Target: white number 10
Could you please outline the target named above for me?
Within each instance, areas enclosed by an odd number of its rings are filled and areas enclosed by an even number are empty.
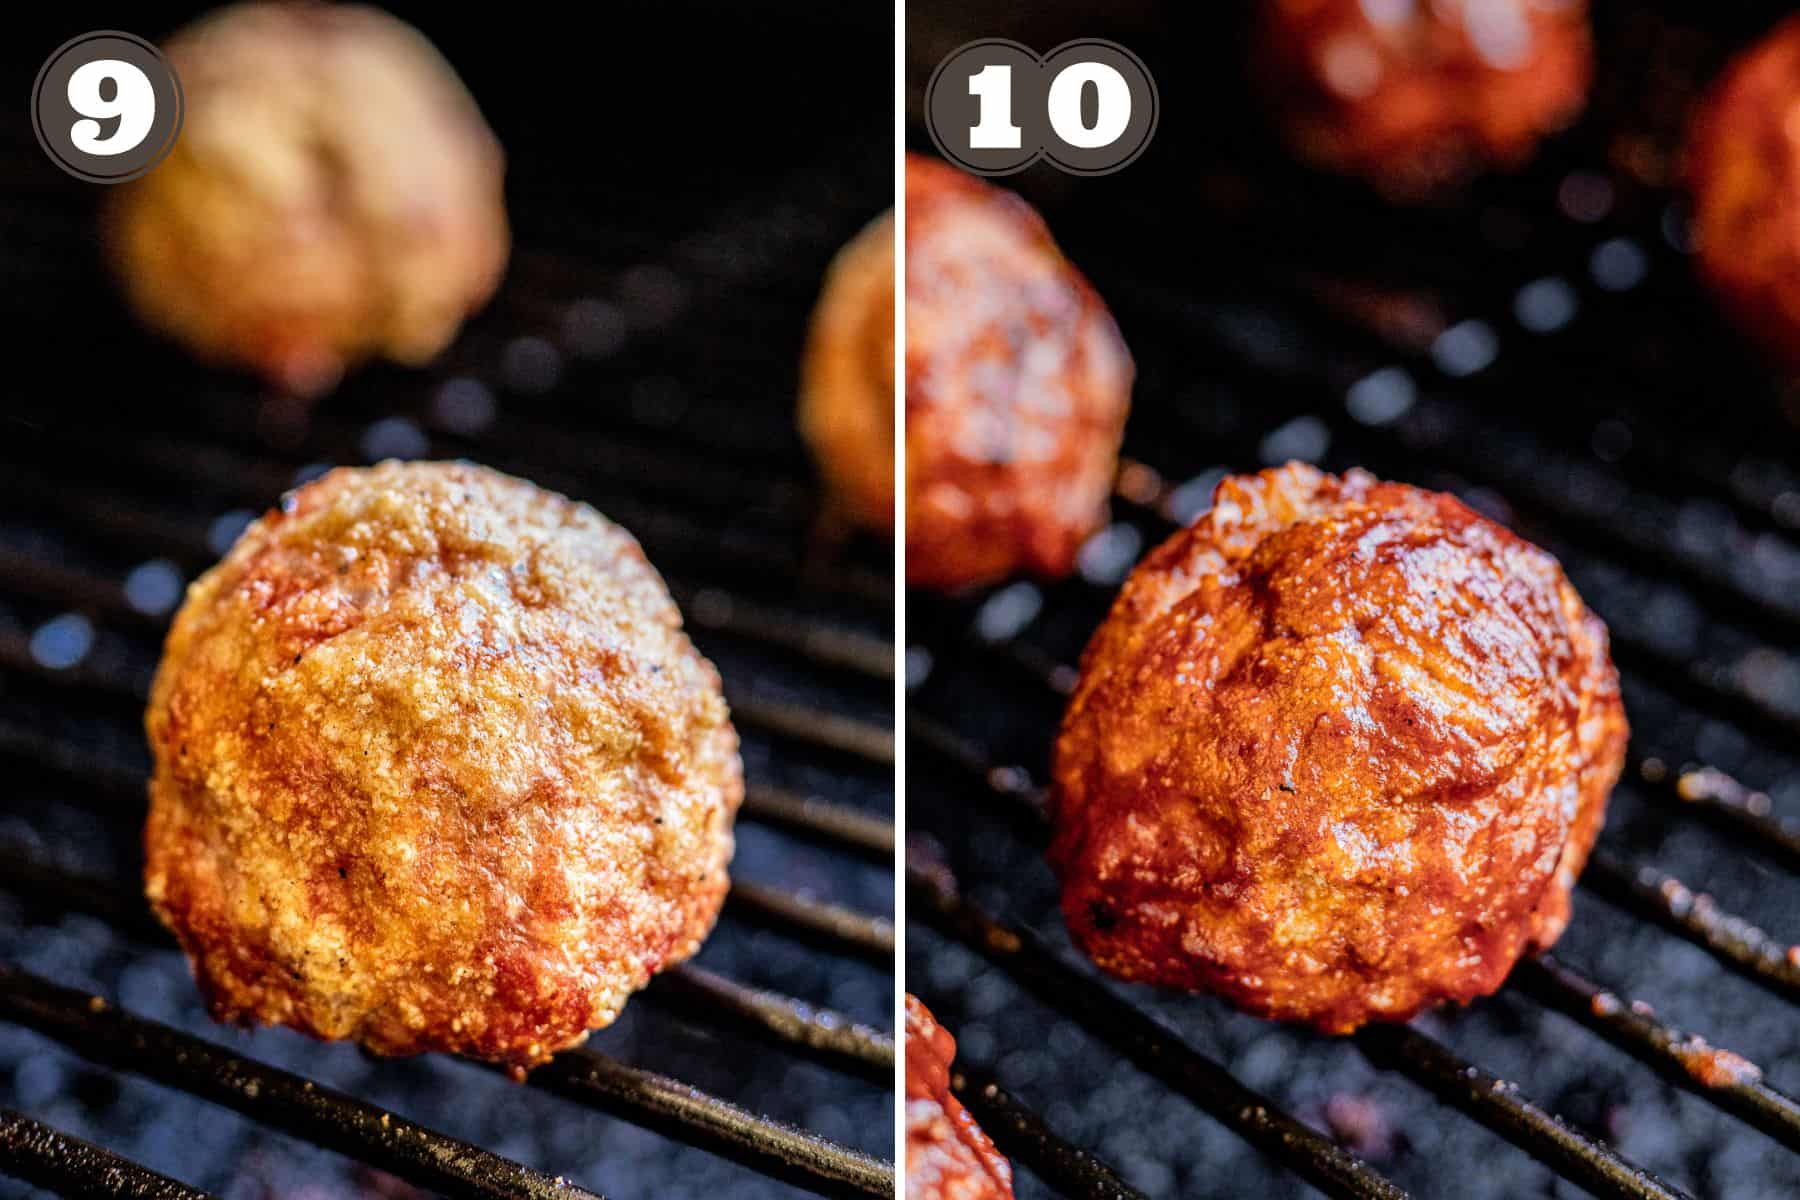
[[[1052,79],[1045,100],[1050,128],[1067,145],[1088,150],[1108,146],[1124,134],[1132,117],[1132,98],[1129,85],[1119,71],[1104,63],[1082,60],[1063,67]],[[1021,149],[1022,129],[1012,122],[1012,66],[991,63],[969,78],[969,93],[978,99],[979,122],[970,130],[969,146],[978,150]],[[1095,92],[1095,121],[1090,126],[1082,116],[1083,92],[1091,85]]]
[[[156,107],[154,87],[146,74],[130,62],[112,59],[99,59],[80,66],[70,76],[67,89],[70,106],[86,119],[75,121],[69,134],[75,148],[87,154],[105,156],[126,153],[140,144],[149,133],[154,122]],[[103,138],[101,120],[118,118],[118,125],[111,135]],[[113,98],[107,99],[101,95],[102,82],[113,80]]]

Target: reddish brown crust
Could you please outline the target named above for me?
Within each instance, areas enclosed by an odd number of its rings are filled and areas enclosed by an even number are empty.
[[[872,223],[840,251],[831,264],[813,317],[801,369],[799,424],[836,502],[859,524],[890,537],[895,523],[894,384],[895,227],[891,211]]]
[[[1012,1200],[1011,1167],[950,1089],[950,1073],[956,1042],[916,997],[906,995],[905,1077],[906,1125],[905,1167],[907,1200]]]
[[[1063,883],[1063,912],[1074,937],[1101,966],[1124,978],[1221,993],[1252,1012],[1343,1033],[1371,1020],[1404,1020],[1430,1005],[1492,993],[1523,951],[1552,945],[1568,921],[1570,891],[1602,822],[1606,798],[1620,771],[1627,729],[1603,624],[1587,610],[1552,558],[1444,494],[1296,465],[1223,481],[1210,512],[1157,548],[1133,573],[1090,645],[1054,751],[1056,836],[1050,857]]]
[[[367,470],[339,470],[296,492],[249,529],[224,561],[193,585],[169,635],[145,722],[155,762],[145,836],[147,896],[184,947],[217,1020],[287,1024],[320,1038],[354,1038],[383,1055],[452,1050],[527,1067],[607,1024],[653,973],[692,954],[710,929],[726,892],[732,820],[743,790],[736,741],[713,668],[689,645],[664,586],[631,537],[588,508],[477,466],[389,463]]]
[[[1791,17],[1732,62],[1697,110],[1690,131],[1685,169],[1693,208],[1691,226],[1698,271],[1714,291],[1731,317],[1789,371],[1800,371],[1800,17]]]
[[[1592,71],[1591,35],[1585,0],[1549,4],[1523,0],[1482,3],[1478,37],[1464,0],[1261,0],[1256,37],[1257,75],[1295,152],[1319,165],[1361,177],[1395,198],[1414,199],[1489,167],[1513,168],[1527,160],[1541,138],[1566,126],[1583,107]]]
[[[948,588],[992,581],[1021,570],[1053,577],[1069,573],[1080,545],[1103,521],[1134,376],[1131,359],[1101,299],[1056,248],[1041,217],[1022,199],[933,160],[909,155],[906,170],[906,571],[909,584]]]
[[[164,47],[183,82],[186,109],[180,140],[157,170],[111,195],[107,226],[111,255],[129,299],[144,320],[210,361],[249,367],[279,386],[306,395],[329,388],[346,368],[375,355],[414,365],[431,359],[496,289],[508,255],[501,149],[451,68],[416,29],[365,5],[256,3],[227,6],[177,33]]]

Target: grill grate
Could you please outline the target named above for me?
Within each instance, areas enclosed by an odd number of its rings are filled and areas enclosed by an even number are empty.
[[[1641,4],[1599,6],[1605,88],[1586,121],[1520,177],[1485,181],[1457,208],[1393,214],[1351,188],[1300,174],[1257,126],[1225,121],[1160,141],[1126,173],[1068,188],[1028,172],[1021,183],[1118,317],[1141,371],[1111,525],[1084,549],[1078,579],[909,601],[909,983],[959,1036],[973,1078],[989,1072],[1063,1136],[1100,1154],[1148,1195],[1429,1195],[1782,1196],[1797,1186],[1793,1012],[1800,952],[1758,927],[1792,925],[1800,764],[1791,750],[1800,724],[1800,480],[1781,394],[1719,322],[1690,278],[1671,193],[1619,165],[1649,88],[1676,99],[1753,28],[1711,32]],[[1522,965],[1498,998],[1339,1041],[1255,1021],[1217,1003],[1103,982],[1066,941],[1040,851],[1046,810],[1037,784],[1078,654],[1134,559],[1203,509],[1219,475],[1295,457],[1451,490],[1553,551],[1612,629],[1635,735],[1626,773],[1558,954]],[[1170,112],[1235,113],[1235,63],[1210,71],[1149,51]],[[992,1132],[1023,1167],[1020,1196],[1117,1194],[1039,1155],[1002,1120]],[[1183,17],[1132,46],[1235,46],[1210,15]],[[1216,1127],[1158,1099],[1145,1074],[1216,1119]],[[1718,1050],[1687,1030],[1719,1038],[1757,1061]]]
[[[9,317],[46,358],[73,351],[70,394],[25,391],[9,401],[0,464],[0,756],[14,772],[0,816],[0,1104],[0,1189],[22,1180],[75,1196],[200,1196],[156,1171],[235,1195],[591,1195],[892,1195],[892,921],[892,584],[887,552],[824,525],[791,420],[793,377],[806,317],[828,256],[890,198],[886,155],[854,154],[825,169],[739,171],[740,192],[723,205],[687,176],[657,182],[679,198],[665,207],[624,187],[603,197],[556,167],[531,118],[491,110],[511,153],[517,255],[503,291],[429,374],[371,368],[308,413],[194,365],[142,336],[118,310],[92,256],[85,192],[50,182],[30,140],[0,146],[24,184],[8,234]],[[631,530],[668,579],[698,644],[719,665],[743,740],[748,786],[727,910],[698,960],[662,975],[610,1030],[532,1074],[523,1089],[450,1059],[383,1061],[274,1030],[234,1036],[206,1022],[182,961],[141,900],[136,843],[147,760],[138,726],[161,635],[185,581],[212,563],[252,516],[328,466],[391,457],[469,457],[589,501]]]

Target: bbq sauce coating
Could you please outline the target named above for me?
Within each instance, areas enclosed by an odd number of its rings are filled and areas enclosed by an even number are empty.
[[[891,537],[895,520],[894,386],[895,224],[891,211],[872,223],[841,250],[830,265],[813,317],[801,370],[799,423],[834,499],[859,525]]]
[[[907,1200],[1012,1200],[1011,1166],[950,1090],[950,1073],[956,1042],[916,997],[906,995],[905,1071],[906,1131],[905,1165]]]
[[[501,149],[451,67],[417,31],[379,10],[355,5],[247,3],[221,9],[175,35],[165,49],[185,88],[184,123],[172,153],[154,171],[112,194],[107,223],[112,258],[129,299],[143,320],[212,362],[248,367],[294,393],[313,394],[331,387],[346,368],[374,356],[417,366],[435,356],[497,287],[508,255]]]
[[[1692,119],[1685,172],[1692,201],[1691,229],[1697,268],[1733,319],[1789,371],[1800,371],[1800,16],[1784,20],[1766,37],[1734,60],[1710,91]]]
[[[948,588],[994,581],[1021,570],[1055,578],[1071,571],[1080,544],[1103,523],[1130,394],[1134,366],[1102,300],[1056,247],[1041,217],[1023,199],[928,158],[909,156],[906,167],[906,571],[908,584]]]
[[[1251,1012],[1338,1032],[1494,992],[1521,953],[1552,945],[1568,922],[1569,894],[1603,820],[1605,800],[1620,771],[1627,729],[1603,624],[1587,610],[1552,558],[1449,497],[1352,472],[1341,478],[1293,464],[1220,483],[1211,510],[1150,554],[1134,572],[1089,646],[1054,752],[1055,839],[1050,856],[1063,884],[1063,913],[1075,939],[1103,968],[1123,978],[1220,993]]]
[[[710,930],[726,892],[732,819],[743,792],[736,739],[713,667],[690,646],[663,583],[630,536],[587,507],[478,466],[394,463],[333,473],[296,491],[251,527],[223,561],[193,585],[168,637],[145,723],[155,761],[145,838],[147,895],[159,917],[179,938],[216,1020],[286,1024],[320,1038],[353,1038],[382,1055],[445,1049],[530,1067],[609,1022],[654,973],[692,955]]]
[[[1566,126],[1583,108],[1592,72],[1591,34],[1585,0],[1259,0],[1254,66],[1288,143],[1300,156],[1325,167],[1363,178],[1396,200],[1418,199],[1489,167],[1514,168],[1528,159],[1541,138]]]

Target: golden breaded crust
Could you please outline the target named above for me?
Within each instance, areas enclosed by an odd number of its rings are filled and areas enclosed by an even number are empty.
[[[115,190],[107,221],[112,256],[130,301],[143,319],[210,361],[249,367],[294,392],[313,393],[331,386],[346,367],[376,355],[415,365],[434,357],[499,283],[508,252],[501,149],[451,68],[417,31],[377,9],[352,5],[249,3],[224,8],[175,35],[164,47],[185,88],[183,132],[167,159],[142,179]]]
[[[1356,175],[1397,199],[1416,199],[1489,167],[1514,168],[1526,161],[1542,138],[1567,126],[1584,106],[1592,72],[1592,43],[1586,0],[1418,0],[1258,0],[1255,66],[1283,132],[1297,153],[1321,166]]]
[[[1800,17],[1789,18],[1732,62],[1697,110],[1690,129],[1685,168],[1692,201],[1691,227],[1697,267],[1735,321],[1788,370],[1800,370]]]
[[[629,535],[589,508],[480,466],[394,463],[336,471],[290,494],[190,589],[167,640],[145,724],[155,761],[145,838],[147,896],[181,942],[217,1020],[287,1024],[322,1038],[352,1038],[383,1055],[447,1049],[528,1067],[607,1024],[654,973],[693,954],[712,926],[726,892],[732,821],[743,791],[736,739],[713,667],[692,648],[662,581]]]
[[[1115,324],[1098,295],[1057,249],[1042,219],[1023,199],[928,158],[909,155],[906,166],[906,573],[909,584],[949,588],[992,581],[1021,570],[1052,577],[1069,573],[1081,543],[1103,523],[1135,370]]]
[[[955,1053],[955,1041],[920,1000],[910,994],[906,996],[905,1058],[906,1200],[1012,1200],[1011,1166],[950,1089],[950,1071]]]
[[[859,524],[890,537],[895,523],[894,383],[895,223],[891,212],[871,223],[840,251],[831,264],[813,317],[801,369],[799,424],[833,496]]]
[[[1620,771],[1627,729],[1604,625],[1588,610],[1551,557],[1449,497],[1353,472],[1341,478],[1296,464],[1222,482],[1209,512],[1161,545],[1136,568],[1090,645],[1054,751],[1055,837],[1052,854],[1072,935],[1101,966],[1124,978],[1221,993],[1255,1013],[1346,1032],[1370,1020],[1403,1020],[1432,1004],[1492,993],[1523,951],[1552,945],[1568,921],[1570,891],[1602,823],[1606,798]]]

